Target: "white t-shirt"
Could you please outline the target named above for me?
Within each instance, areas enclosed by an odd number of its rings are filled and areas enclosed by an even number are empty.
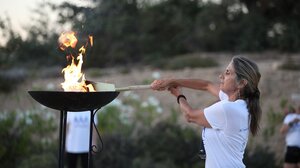
[[[288,131],[286,135],[286,145],[289,146],[295,146],[300,147],[300,122],[298,122],[294,124],[288,130]],[[297,118],[300,119],[300,114],[295,113],[291,113],[287,115],[284,120],[284,124],[288,124],[292,121]]]
[[[83,112],[68,112],[67,115],[67,121],[68,129],[66,137],[66,151],[69,153],[85,153],[89,152],[89,145],[90,125],[90,116],[91,112],[89,111],[85,111]],[[95,116],[94,119],[95,124],[97,124],[97,116]]]
[[[228,97],[224,92],[220,91],[219,94],[220,101],[204,109],[204,114],[207,120],[212,128],[207,128],[203,129],[202,136],[206,152],[206,157],[205,168],[244,168],[243,157],[244,151],[248,140],[249,130],[249,115],[246,102],[240,99],[233,102],[228,101]]]

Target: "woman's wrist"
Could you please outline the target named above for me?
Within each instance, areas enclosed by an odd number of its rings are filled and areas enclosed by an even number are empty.
[[[185,96],[182,94],[181,94],[177,96],[177,103],[180,104],[180,99],[183,98],[186,100],[187,100]]]
[[[168,82],[168,84],[170,87],[174,87],[178,86],[177,81],[176,79],[169,79]]]

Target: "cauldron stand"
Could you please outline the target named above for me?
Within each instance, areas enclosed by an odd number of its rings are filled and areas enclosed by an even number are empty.
[[[92,164],[92,152],[95,152],[92,147],[93,125],[94,125],[102,144],[102,140],[94,122],[94,118],[97,111],[102,107],[109,103],[113,100],[118,96],[119,92],[68,92],[46,91],[29,91],[29,94],[37,101],[43,105],[50,108],[55,109],[60,111],[59,137],[59,168],[64,168],[64,163],[65,141],[66,137],[67,115],[67,111],[73,112],[90,111],[90,124],[89,143],[88,164],[88,168],[91,168]]]

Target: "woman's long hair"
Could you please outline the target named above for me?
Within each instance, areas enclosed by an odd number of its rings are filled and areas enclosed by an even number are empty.
[[[253,135],[257,135],[257,133],[259,129],[259,124],[261,116],[262,110],[261,112],[260,101],[260,92],[258,88],[258,84],[260,80],[261,75],[259,71],[258,66],[252,61],[244,57],[239,56],[235,56],[232,60],[233,64],[237,77],[237,81],[243,80],[243,79],[247,81],[247,83],[244,88],[240,91],[240,97],[246,101],[250,116],[250,130],[252,134]]]

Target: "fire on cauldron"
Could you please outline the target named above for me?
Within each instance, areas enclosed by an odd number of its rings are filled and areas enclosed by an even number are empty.
[[[93,151],[92,142],[92,132],[93,124],[95,127],[94,118],[97,111],[102,107],[109,103],[113,100],[118,96],[119,92],[115,90],[109,91],[109,90],[98,92],[96,91],[94,85],[86,81],[84,75],[81,71],[83,61],[83,57],[85,54],[85,49],[88,44],[93,45],[93,40],[92,36],[89,36],[89,42],[86,43],[86,46],[82,46],[79,50],[79,54],[75,59],[71,53],[67,55],[67,59],[71,59],[71,64],[62,70],[64,74],[65,81],[61,84],[64,91],[29,91],[29,93],[36,101],[45,106],[50,108],[55,109],[60,111],[60,117],[59,140],[59,168],[64,168],[64,158],[65,146],[66,130],[67,112],[70,111],[76,112],[83,111],[90,111],[90,125],[89,144],[88,165],[89,168],[92,164],[92,157],[91,153],[96,151]],[[61,50],[65,50],[70,47],[75,48],[77,43],[77,39],[74,32],[68,32],[62,34],[59,38],[59,44]],[[102,141],[99,133],[97,129],[97,131],[102,144]]]
[[[62,71],[64,73],[64,77],[65,81],[61,84],[64,91],[28,91],[32,98],[41,104],[47,107],[60,111],[59,146],[59,168],[64,168],[64,157],[65,147],[67,112],[70,111],[75,112],[86,111],[90,111],[90,126],[89,143],[88,166],[89,168],[92,164],[92,152],[98,152],[93,150],[92,141],[92,132],[93,124],[97,131],[98,135],[101,142],[101,150],[103,146],[100,134],[95,125],[94,121],[94,117],[97,111],[102,107],[106,105],[112,101],[118,96],[120,91],[134,90],[149,89],[151,85],[138,85],[119,88],[116,88],[114,84],[105,83],[88,81],[86,80],[84,75],[81,70],[83,62],[83,56],[85,55],[86,47],[89,45],[93,46],[93,37],[89,35],[88,41],[85,46],[80,47],[78,56],[75,59],[71,52],[67,54],[66,58],[70,61],[71,59],[71,64],[64,68]],[[61,33],[63,34],[59,37],[59,48],[64,51],[68,50],[70,48],[75,48],[77,44],[77,39],[74,32]]]

